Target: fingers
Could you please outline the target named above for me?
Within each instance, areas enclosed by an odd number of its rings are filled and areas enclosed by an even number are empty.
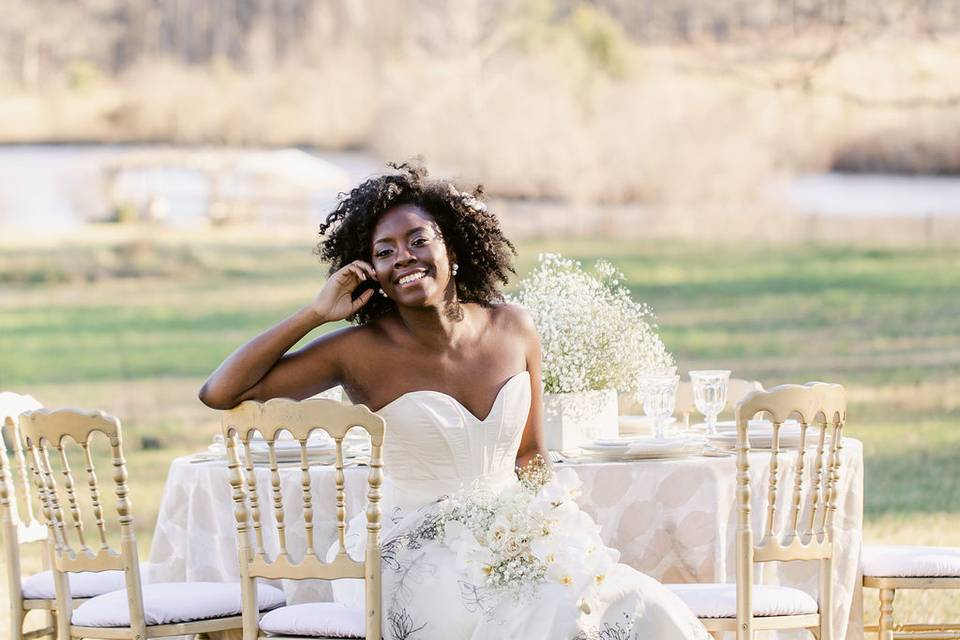
[[[341,273],[346,274],[351,274],[356,278],[358,283],[370,279],[376,279],[376,273],[374,269],[370,264],[360,260],[356,260],[346,265],[341,269]]]
[[[365,272],[359,267],[352,263],[347,266],[348,270],[355,276],[358,282],[362,282],[366,280],[367,276]]]
[[[356,260],[351,263],[351,265],[359,267],[362,271],[372,279],[376,279],[376,272],[373,266],[369,263],[362,260]]]
[[[351,263],[341,268],[336,275],[337,281],[343,286],[355,286],[367,279],[367,276],[361,268]]]
[[[367,303],[368,303],[373,296],[374,290],[370,289],[365,291],[357,298],[352,302],[351,314],[355,312]]]

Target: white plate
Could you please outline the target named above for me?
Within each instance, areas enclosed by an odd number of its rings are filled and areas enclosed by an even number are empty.
[[[772,428],[772,424],[769,420],[763,419],[752,419],[748,421],[748,428],[752,430],[765,428],[768,430]],[[731,431],[735,433],[736,429],[736,421],[732,420],[725,420],[716,422],[717,432]],[[799,423],[795,420],[787,420],[782,423],[783,427],[799,429]],[[705,431],[707,426],[705,422],[699,422],[692,425],[690,429]]]
[[[612,462],[619,461],[673,459],[682,458],[698,454],[702,449],[701,445],[694,447],[677,450],[628,452],[618,453],[611,452],[589,451],[585,452],[584,459],[590,460]]]
[[[599,439],[582,445],[582,448],[599,449],[609,449],[648,448],[660,450],[666,449],[681,448],[689,442],[689,438],[681,436],[679,437],[657,438],[650,436],[630,436],[628,437]]]
[[[632,438],[603,439],[582,445],[581,449],[589,455],[595,458],[628,460],[633,459],[643,459],[667,457],[681,457],[702,449],[703,440],[680,437],[658,439],[651,437],[630,437]]]
[[[729,431],[736,431],[736,422],[732,420],[728,421],[717,421],[716,426],[718,432]],[[707,428],[707,424],[704,422],[698,422],[691,425],[691,430],[705,432]]]
[[[773,444],[772,429],[768,422],[766,428],[761,427],[754,429],[751,424],[749,439],[751,448],[760,449],[771,449]],[[779,433],[779,447],[784,448],[798,448],[800,437],[800,431],[799,427],[785,423]],[[736,432],[727,431],[706,437],[708,441],[714,447],[725,449],[731,449],[736,446],[737,436]],[[816,430],[809,430],[806,436],[806,447],[816,446],[820,437]]]
[[[629,435],[619,436],[615,438],[598,438],[589,444],[599,447],[627,447],[636,442],[643,442],[652,438],[652,436],[637,434],[631,434]]]

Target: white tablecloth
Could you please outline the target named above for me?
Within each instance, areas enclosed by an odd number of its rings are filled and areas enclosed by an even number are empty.
[[[736,513],[734,457],[680,459],[570,465],[584,482],[579,503],[601,525],[604,542],[622,552],[620,560],[664,582],[734,582]],[[179,458],[172,463],[158,518],[147,579],[151,581],[234,581],[238,576],[233,509],[225,461],[191,462],[191,458]],[[834,638],[861,638],[863,634],[858,572],[862,535],[863,468],[861,443],[845,437],[838,499],[834,597]],[[816,596],[819,563],[807,561],[763,564],[757,574],[758,581],[801,588]],[[335,538],[333,479],[314,484],[315,529],[321,538],[332,543]],[[346,468],[348,517],[364,508],[367,468]],[[778,478],[784,506],[778,516],[785,518],[795,467],[795,455],[780,454]],[[327,583],[285,583],[291,602],[330,597]],[[759,539],[767,488],[758,479],[754,481],[752,499],[755,536]],[[273,522],[267,469],[258,471],[263,526],[270,527]],[[769,465],[770,452],[752,451],[751,464],[755,479]],[[299,470],[283,472],[284,495],[300,492]],[[288,516],[288,540],[297,526]],[[332,468],[319,468],[316,473],[332,473]],[[293,552],[303,543],[290,543]],[[808,636],[781,634],[783,638]]]

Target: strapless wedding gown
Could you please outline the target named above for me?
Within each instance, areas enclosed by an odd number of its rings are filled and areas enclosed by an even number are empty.
[[[614,564],[600,587],[592,589],[589,596],[569,585],[547,582],[537,585],[533,596],[518,600],[481,587],[457,566],[457,551],[437,541],[431,525],[440,497],[453,494],[477,481],[494,491],[515,483],[515,459],[530,407],[530,378],[526,371],[509,379],[500,390],[489,415],[480,420],[448,394],[428,390],[407,392],[378,411],[387,424],[384,452],[386,479],[383,486],[384,526],[382,533],[383,579],[383,637],[388,640],[623,640],[710,639],[703,628],[682,602],[655,580],[623,564]],[[351,555],[362,557],[365,538],[365,516],[358,513],[348,528],[347,542]],[[362,583],[333,582],[335,600],[362,607]],[[615,550],[603,549],[618,558]]]

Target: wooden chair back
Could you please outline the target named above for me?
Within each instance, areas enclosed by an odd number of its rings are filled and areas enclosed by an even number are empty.
[[[36,500],[35,484],[30,480],[26,449],[23,443],[20,425],[20,413],[42,407],[31,396],[17,396],[11,401],[12,392],[0,394],[6,402],[0,401],[0,518],[3,524],[4,544],[16,554],[18,545],[47,540],[47,529],[39,518],[41,506]],[[8,564],[9,568],[19,570],[18,562]],[[14,457],[12,464],[8,452]]]
[[[47,529],[40,519],[42,506],[36,499],[35,487],[30,479],[27,457],[20,429],[20,414],[25,411],[41,408],[40,403],[30,396],[4,392],[0,396],[0,518],[7,574],[6,578],[10,609],[11,638],[20,638],[25,613],[21,588],[22,582],[21,547],[42,545],[47,539]],[[44,548],[43,560],[47,562],[48,554]]]
[[[10,540],[21,543],[26,543],[46,539],[46,526],[39,520],[40,505],[36,500],[35,484],[30,480],[26,449],[23,443],[20,425],[20,414],[26,411],[39,409],[42,405],[30,396],[22,396],[5,391],[0,396],[0,450],[0,503],[0,511],[3,515],[4,529],[6,535],[8,525],[12,525]],[[12,465],[9,453],[14,457]],[[8,535],[3,540],[8,541]]]
[[[834,526],[843,442],[842,431],[846,416],[846,395],[842,385],[812,382],[804,385],[781,385],[767,391],[753,391],[736,406],[737,438],[737,496],[738,516],[737,539],[737,639],[744,640],[753,637],[752,607],[753,563],[775,561],[820,560],[819,614],[820,640],[830,640],[834,541]],[[750,450],[748,421],[761,414],[768,416],[772,423],[772,441],[769,468],[761,480],[766,489],[762,534],[756,544],[751,519],[751,474],[748,454]],[[778,486],[778,465],[782,455],[796,454],[796,468],[787,486]],[[799,424],[799,438],[795,447],[782,446],[780,438],[783,422],[795,418]],[[778,527],[777,505],[781,492],[789,492],[789,510]],[[814,447],[806,447],[812,437]]]
[[[385,430],[384,420],[363,405],[347,405],[330,399],[311,399],[302,401],[271,399],[266,402],[246,401],[223,415],[223,431],[227,448],[237,527],[245,639],[257,638],[259,633],[256,599],[256,579],[325,579],[356,578],[365,580],[366,608],[365,614],[366,637],[379,639],[381,635],[381,584],[379,535],[381,526],[380,489],[383,479],[382,448]],[[343,442],[348,430],[359,426],[369,434],[371,441],[368,481],[367,540],[364,560],[353,560],[347,553],[345,542],[347,515],[345,506]],[[308,455],[308,439],[313,431],[324,431],[335,441],[335,507],[338,551],[332,562],[326,563],[314,541],[314,510],[310,469],[313,465]],[[288,526],[285,512],[289,509],[281,489],[281,472],[275,449],[278,438],[284,431],[299,443],[300,502],[306,551],[302,559],[292,557],[287,542]],[[271,496],[259,496],[251,445],[256,433],[260,434],[268,448]],[[265,533],[260,523],[264,500],[271,501],[276,525],[275,529]],[[279,551],[274,557],[268,557],[265,535],[274,535]],[[243,454],[238,451],[238,444],[243,444]]]
[[[53,545],[52,560],[58,611],[72,611],[71,597],[66,572],[124,570],[133,636],[145,637],[142,590],[131,503],[128,494],[126,465],[123,452],[121,426],[118,419],[101,411],[84,411],[72,409],[51,410],[42,409],[23,414],[22,425],[25,444],[30,454],[35,484],[42,497],[49,537]],[[112,548],[108,541],[107,516],[101,500],[103,493],[100,488],[90,444],[97,433],[108,440],[111,455],[112,477],[116,499],[116,519],[120,535],[120,550]],[[79,447],[86,481],[79,485],[75,479],[68,456],[70,446]],[[60,615],[58,619],[58,637],[70,638],[70,615]],[[80,500],[84,484],[87,499]],[[92,520],[94,531],[87,531]],[[54,460],[60,473],[55,472]]]

